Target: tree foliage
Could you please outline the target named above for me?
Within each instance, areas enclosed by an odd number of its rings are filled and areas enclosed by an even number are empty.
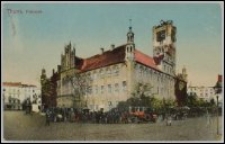
[[[69,79],[71,83],[73,89],[73,93],[72,95],[73,99],[74,107],[82,107],[86,105],[81,106],[84,101],[83,97],[85,96],[83,95],[90,93],[91,91],[91,86],[92,80],[90,76],[90,75],[85,76],[81,76],[79,73],[75,73],[75,74],[69,77]]]
[[[205,99],[200,98],[199,100],[198,97],[196,93],[190,93],[187,98],[187,106],[190,107],[211,107],[215,106],[215,102],[214,99],[211,99],[209,102],[204,100]]]
[[[152,91],[152,87],[153,88],[150,84],[146,83],[147,84],[141,83],[137,83],[135,86],[134,90],[131,97],[125,101],[119,102],[117,108],[121,109],[125,109],[129,107],[129,106],[136,107],[148,107],[153,109],[158,112],[160,112],[163,110],[161,109],[166,109],[167,107],[171,107],[175,105],[175,101],[171,99],[157,99],[154,95]]]

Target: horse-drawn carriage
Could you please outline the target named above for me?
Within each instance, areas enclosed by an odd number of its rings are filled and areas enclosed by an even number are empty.
[[[129,107],[129,118],[127,118],[131,120],[131,122],[141,123],[142,122],[156,122],[157,116],[153,109],[148,107]]]

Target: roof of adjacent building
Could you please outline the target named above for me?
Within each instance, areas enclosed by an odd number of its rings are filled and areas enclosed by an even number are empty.
[[[98,54],[88,58],[84,59],[77,57],[75,57],[75,62],[76,68],[77,68],[83,72],[92,70],[107,66],[114,64],[121,63],[125,62],[126,50],[126,44],[124,44],[113,49],[106,51],[101,54]],[[138,63],[142,64],[148,67],[150,67],[156,70],[160,71],[157,67],[155,63],[153,58],[135,49],[134,56],[134,60]]]
[[[3,86],[7,86],[18,87],[36,87],[36,85],[28,84],[23,84],[20,82],[3,82]]]

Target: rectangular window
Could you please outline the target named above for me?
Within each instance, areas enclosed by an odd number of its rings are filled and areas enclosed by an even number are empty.
[[[111,93],[111,84],[108,84],[108,93]]]
[[[92,87],[90,85],[89,90],[89,94],[92,94]]]
[[[126,81],[124,81],[122,82],[123,90],[124,91],[128,90],[127,89],[127,85]]]
[[[95,93],[98,94],[98,86],[95,86]]]
[[[115,73],[116,76],[120,75],[119,74],[119,70],[120,69],[116,68]]]
[[[107,71],[107,76],[111,76],[111,72],[109,68]]]
[[[104,86],[101,86],[101,94],[105,93],[104,92]]]
[[[119,86],[117,82],[115,85],[115,92],[119,92]]]
[[[110,101],[108,101],[108,105],[111,106],[112,106],[112,102]]]

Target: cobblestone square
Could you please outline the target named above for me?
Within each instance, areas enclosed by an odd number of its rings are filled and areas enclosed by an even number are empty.
[[[45,125],[45,117],[39,114],[35,113],[31,115],[25,115],[25,113],[21,111],[4,111],[4,127],[3,131],[4,133],[3,137],[5,141],[21,141],[19,140],[27,141],[31,140],[40,141],[54,141],[58,140],[67,141],[146,141],[188,141],[209,141],[214,142],[223,140],[222,135],[217,136],[216,131],[216,117],[211,117],[209,125],[207,125],[207,121],[205,117],[193,118],[188,118],[184,120],[173,121],[172,126],[166,126],[164,122],[151,123],[141,124],[101,124],[79,123],[62,122],[56,123],[51,123],[49,127]],[[220,133],[222,132],[221,117],[220,118]]]

